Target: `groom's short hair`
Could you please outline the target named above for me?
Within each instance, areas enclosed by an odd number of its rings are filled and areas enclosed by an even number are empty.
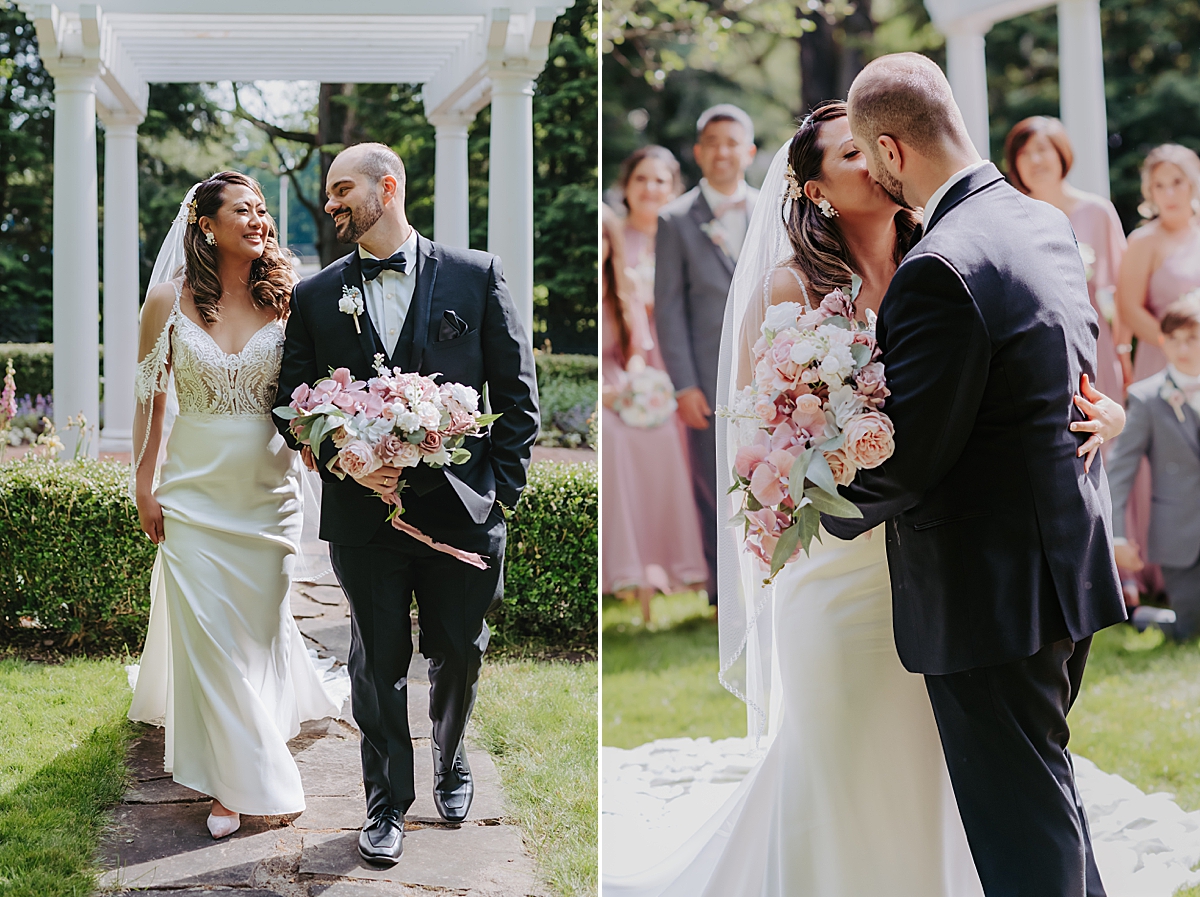
[[[906,52],[879,57],[864,67],[851,86],[847,102],[848,113],[853,130],[873,145],[881,135],[887,135],[912,147],[924,155],[939,156],[946,143],[970,144],[961,113],[954,99],[949,83],[939,67],[926,57],[916,53]]]
[[[755,131],[753,122],[749,115],[739,107],[728,103],[722,103],[711,107],[703,111],[697,121],[696,132],[697,142],[701,138],[706,127],[712,123],[722,121],[732,121],[741,125],[745,133],[746,142],[753,144]]]
[[[361,143],[353,146],[361,151],[357,167],[359,171],[377,183],[386,175],[391,175],[396,178],[399,186],[403,187],[405,183],[405,169],[402,161],[398,154],[390,147],[381,143]]]

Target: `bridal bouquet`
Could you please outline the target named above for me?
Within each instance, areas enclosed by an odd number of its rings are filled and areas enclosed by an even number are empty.
[[[375,356],[376,376],[367,381],[354,380],[348,368],[339,368],[312,386],[303,383],[293,391],[291,404],[274,409],[275,415],[287,421],[298,442],[311,448],[316,457],[325,438],[330,438],[338,450],[327,466],[337,476],[362,477],[386,465],[398,468],[410,468],[422,463],[434,468],[465,463],[471,456],[462,444],[466,436],[477,434],[501,415],[479,413],[479,395],[472,387],[456,383],[435,383],[435,377],[387,369],[382,355]],[[399,490],[380,498],[395,506],[389,518],[393,526],[438,549],[485,569],[487,565],[479,556],[436,543],[398,518],[403,512]]]
[[[626,425],[638,428],[655,428],[667,423],[677,406],[674,395],[674,388],[668,375],[663,371],[647,366],[641,356],[633,355],[627,364],[620,390],[612,406]]]
[[[893,424],[880,410],[889,394],[875,338],[873,316],[867,324],[854,321],[854,301],[839,289],[827,295],[816,310],[794,302],[769,307],[753,352],[753,381],[738,394],[733,408],[719,410],[723,416],[756,424],[754,440],[736,451],[731,492],[742,492],[743,508],[729,523],[743,526],[745,543],[769,573],[767,582],[811,544],[819,529],[821,512],[840,517],[862,517],[860,510],[837,493],[837,486],[851,483],[858,469],[876,468],[894,453]]]

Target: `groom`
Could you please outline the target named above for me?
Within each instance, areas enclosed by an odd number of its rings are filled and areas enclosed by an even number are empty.
[[[1021,195],[975,152],[944,75],[929,59],[908,52],[876,59],[853,81],[848,100],[849,126],[871,174],[900,205],[924,208],[924,234],[899,267],[882,303],[877,334],[891,394],[884,409],[895,425],[895,453],[881,468],[862,472],[842,493],[863,511],[863,519],[822,518],[827,531],[847,540],[886,521],[896,644],[906,669],[924,673],[956,798],[977,868],[987,897],[1103,897],[1068,751],[1067,713],[1077,695],[1092,634],[1126,618],[1113,557],[1107,484],[1099,462],[1087,474],[1067,425],[1079,417],[1071,401],[1084,372],[1094,377],[1097,322],[1089,303],[1083,264],[1069,222],[1056,208]]]
[[[462,740],[474,703],[481,659],[490,635],[483,616],[502,597],[506,529],[503,509],[514,507],[525,484],[531,446],[540,427],[531,343],[512,302],[497,257],[429,242],[410,226],[405,216],[405,171],[399,156],[383,144],[360,144],[340,152],[327,172],[325,211],[334,218],[339,241],[357,243],[357,250],[297,284],[292,295],[276,406],[287,404],[295,387],[327,377],[332,368],[345,367],[361,381],[374,376],[373,357],[382,353],[388,365],[485,390],[491,412],[502,415],[485,435],[466,438],[470,461],[451,467],[382,468],[358,480],[339,478],[326,467],[337,451],[327,439],[316,462],[324,482],[320,537],[331,544],[331,561],[351,607],[350,671],[353,715],[359,728],[368,820],[359,837],[359,853],[369,862],[391,866],[402,855],[404,814],[415,799],[413,748],[408,724],[407,675],[412,653],[410,606],[415,594],[419,615],[421,653],[429,662],[435,807],[447,821],[462,822],[469,810],[474,788]],[[396,492],[399,482],[405,521],[437,541],[484,555],[490,563],[484,571],[430,548],[384,522],[390,508],[376,495]],[[344,291],[357,290],[364,302],[357,316],[339,307]],[[276,420],[282,435],[297,448],[285,421]]]

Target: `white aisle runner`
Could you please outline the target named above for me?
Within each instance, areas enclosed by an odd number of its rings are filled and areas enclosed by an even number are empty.
[[[652,742],[630,750],[602,748],[603,870],[605,877],[630,875],[650,868],[683,844],[720,807],[761,756],[749,738],[709,739],[672,738]],[[1109,897],[1171,897],[1179,888],[1200,883],[1200,871],[1190,871],[1200,860],[1200,811],[1186,813],[1166,793],[1145,794],[1122,777],[1101,771],[1087,759],[1074,756],[1076,776],[1090,824],[1095,855]]]

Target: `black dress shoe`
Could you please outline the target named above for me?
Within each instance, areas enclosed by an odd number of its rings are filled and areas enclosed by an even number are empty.
[[[361,830],[359,838],[359,852],[362,858],[369,863],[386,866],[392,866],[398,861],[403,851],[403,815],[397,808],[388,806],[374,815]]]
[[[465,750],[461,745],[452,763],[444,764],[443,756],[437,745],[431,741],[434,765],[434,785],[433,796],[435,806],[439,813],[446,821],[456,823],[464,821],[470,808],[474,791],[473,781],[470,769],[465,757]]]

